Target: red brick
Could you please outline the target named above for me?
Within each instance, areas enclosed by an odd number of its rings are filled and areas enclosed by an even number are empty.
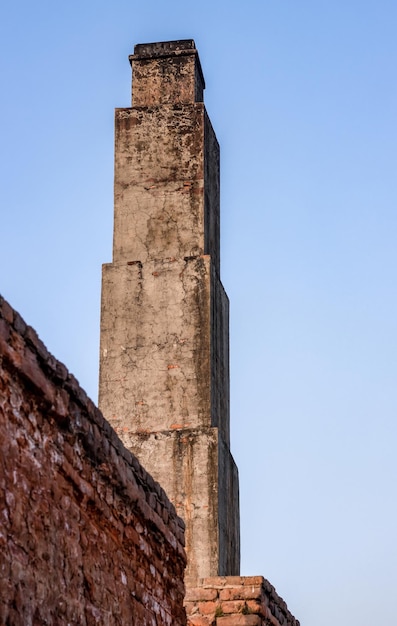
[[[262,587],[256,586],[243,586],[241,585],[236,587],[230,587],[223,589],[219,592],[219,596],[221,600],[235,600],[242,599],[240,600],[254,599],[261,598],[262,592]]]
[[[235,601],[225,601],[221,603],[221,606],[223,613],[227,614],[236,613],[242,613],[244,608],[247,604],[243,601],[239,600]]]
[[[219,606],[219,602],[209,601],[207,602],[199,602],[198,605],[198,609],[200,613],[204,615],[215,614],[216,610]]]
[[[14,313],[12,308],[7,301],[2,298],[0,298],[0,311],[1,315],[9,324],[13,324]]]
[[[193,587],[187,588],[185,598],[188,601],[203,601],[216,600],[219,592],[215,589],[200,587]]]
[[[265,605],[260,602],[256,600],[247,600],[246,603],[247,608],[250,613],[265,615],[267,614],[267,609]]]
[[[228,616],[217,617],[216,626],[262,626],[262,621],[260,617],[256,615],[232,615]]]
[[[190,616],[192,617],[188,617],[188,626],[212,626],[213,623],[215,623],[211,618],[202,616]]]
[[[2,352],[6,353],[7,349],[6,344],[6,342],[8,342],[10,334],[10,330],[9,326],[5,320],[4,319],[0,319],[0,338],[2,343],[1,343],[0,347]]]
[[[260,586],[264,584],[265,580],[262,576],[245,576],[240,578],[241,582],[242,585],[249,586]]]

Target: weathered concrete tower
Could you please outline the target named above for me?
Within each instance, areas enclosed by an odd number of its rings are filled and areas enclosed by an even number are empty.
[[[238,472],[230,452],[229,421],[229,364],[228,299],[220,281],[219,204],[219,147],[203,103],[204,80],[197,51],[192,40],[137,45],[130,59],[133,71],[132,108],[116,109],[114,238],[113,243],[113,262],[103,266],[99,407],[117,431],[125,444],[164,488],[185,522],[188,560],[187,582],[203,577],[239,574],[239,527]]]

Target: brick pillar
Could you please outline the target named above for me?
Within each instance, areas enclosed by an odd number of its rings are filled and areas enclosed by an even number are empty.
[[[197,51],[192,40],[137,45],[130,59],[133,71],[132,108],[116,109],[114,235],[112,264],[103,265],[99,407],[128,447],[164,488],[186,524],[186,546],[188,557],[187,581],[218,575],[239,575],[239,532],[238,473],[229,448],[229,303],[220,280],[219,242],[219,146],[203,103],[204,80]]]

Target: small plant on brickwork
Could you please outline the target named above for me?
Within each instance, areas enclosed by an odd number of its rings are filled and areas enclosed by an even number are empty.
[[[222,617],[224,614],[221,604],[216,607],[215,613],[215,617]]]
[[[241,606],[240,610],[241,614],[246,615],[251,613],[251,611],[246,602]]]

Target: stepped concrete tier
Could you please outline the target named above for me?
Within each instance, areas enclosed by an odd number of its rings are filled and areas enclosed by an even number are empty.
[[[219,146],[203,103],[204,78],[194,40],[137,45],[130,58],[133,74],[131,107],[115,110],[115,188],[113,262],[103,266],[99,407],[126,445],[164,488],[186,525],[187,582],[210,576],[239,575],[239,507],[238,472],[230,451],[229,414],[229,302],[220,280],[220,253]]]

